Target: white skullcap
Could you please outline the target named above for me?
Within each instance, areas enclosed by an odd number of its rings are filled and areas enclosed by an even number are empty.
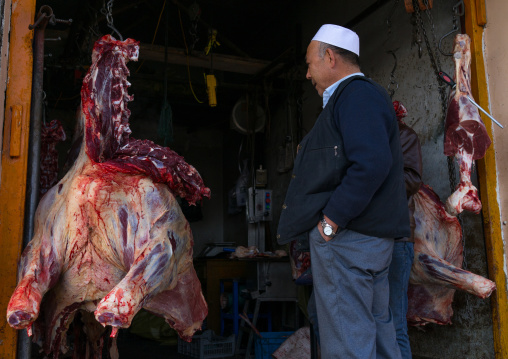
[[[321,27],[313,38],[312,40],[323,42],[352,52],[359,56],[359,38],[357,34],[353,31],[349,29],[336,25],[330,24],[326,24],[321,26]]]

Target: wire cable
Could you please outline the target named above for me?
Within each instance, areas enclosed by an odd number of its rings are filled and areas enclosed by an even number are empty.
[[[151,44],[153,45],[157,34],[161,19],[162,15],[164,12],[165,7],[166,3],[166,0],[165,0],[162,7],[158,20],[156,27]],[[145,60],[143,60],[135,72],[136,73],[137,73],[144,63]]]
[[[185,34],[181,17],[181,13],[179,9],[178,11],[180,24],[185,47],[186,51],[187,72],[188,73],[189,85],[192,93],[194,97],[198,103],[202,103],[204,102],[199,100],[194,92],[192,85],[190,72],[189,59],[189,53],[186,41]]]

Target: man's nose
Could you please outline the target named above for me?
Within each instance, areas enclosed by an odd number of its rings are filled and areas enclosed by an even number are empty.
[[[310,80],[311,78],[310,72],[308,68],[306,74],[306,79]]]

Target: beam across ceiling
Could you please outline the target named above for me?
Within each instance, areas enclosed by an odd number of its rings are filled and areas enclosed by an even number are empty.
[[[201,53],[195,52],[187,56],[184,50],[171,47],[167,49],[167,60],[169,64],[186,65],[193,67],[199,67],[222,71],[238,73],[250,75],[255,75],[261,72],[271,64],[269,61],[218,54],[214,53],[210,55],[205,55]],[[141,43],[140,48],[139,61],[145,60],[161,62],[165,61],[165,46],[147,44]]]

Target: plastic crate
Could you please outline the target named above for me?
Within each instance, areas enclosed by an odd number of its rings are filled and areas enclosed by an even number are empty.
[[[227,338],[215,335],[212,330],[207,330],[200,335],[194,335],[194,336],[191,342],[187,342],[179,338],[178,339],[178,353],[186,355],[194,358],[205,359],[230,357],[234,355],[235,347],[235,335],[233,334]]]
[[[286,339],[295,332],[260,332],[262,338],[256,336],[255,345],[255,359],[271,359],[273,354]]]

